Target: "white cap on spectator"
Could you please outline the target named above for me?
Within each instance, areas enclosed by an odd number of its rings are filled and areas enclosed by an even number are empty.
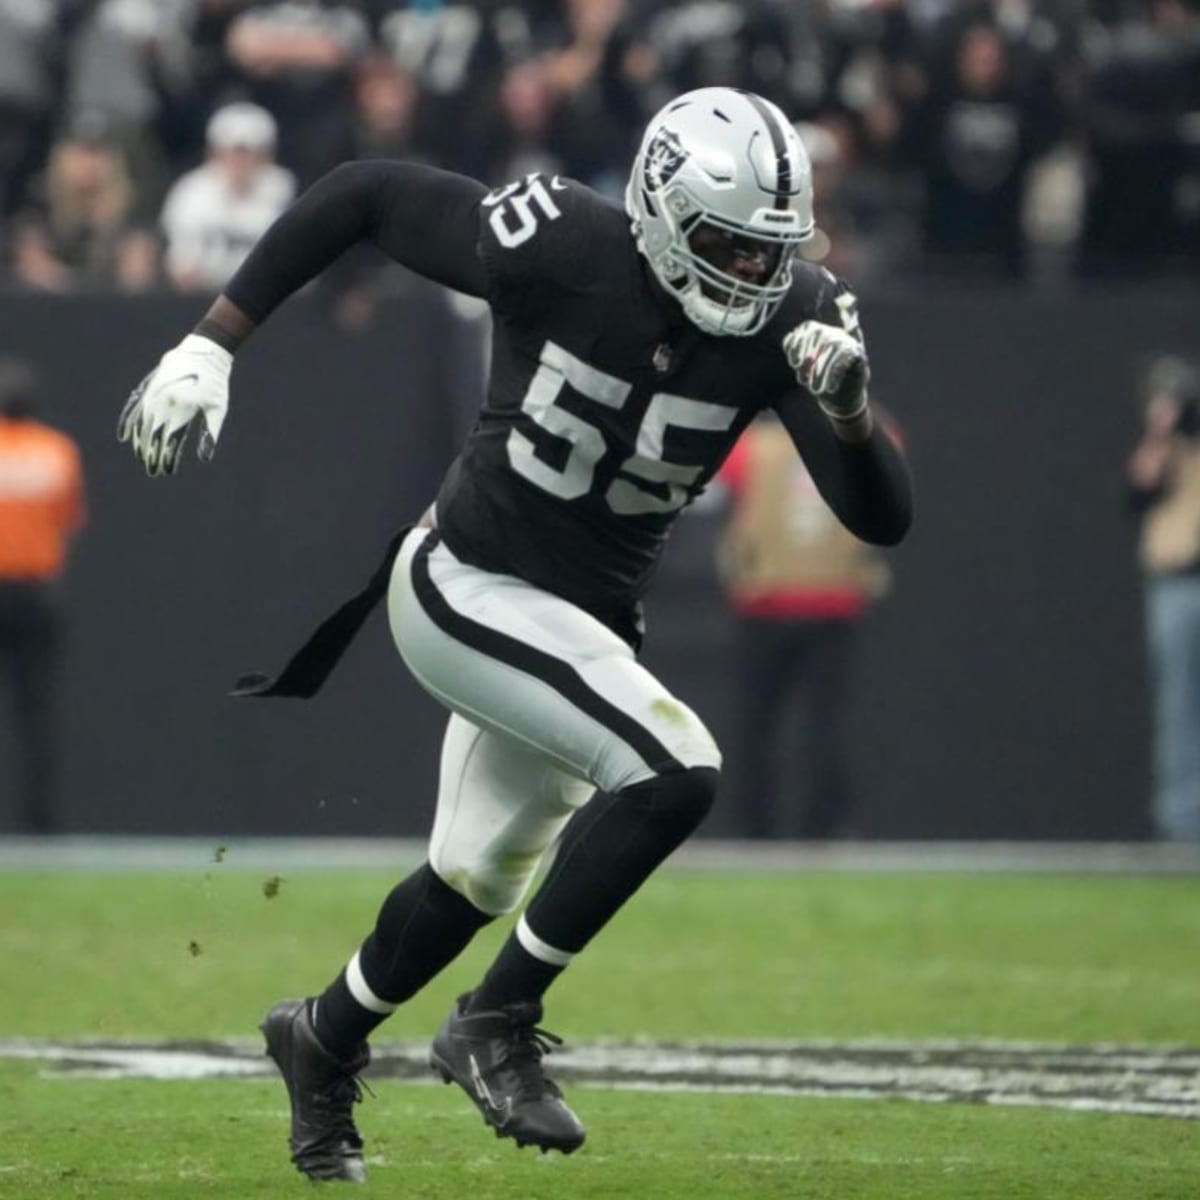
[[[237,102],[222,107],[213,114],[207,125],[206,138],[209,147],[216,150],[247,149],[267,151],[273,149],[276,141],[277,127],[274,119],[266,109],[249,102]]]

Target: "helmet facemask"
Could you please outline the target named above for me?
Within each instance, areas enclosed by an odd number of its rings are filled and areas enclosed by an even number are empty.
[[[671,260],[679,269],[680,288],[671,287],[690,318],[708,333],[746,336],[757,332],[769,319],[791,287],[792,265],[800,239],[745,232],[742,228],[719,225],[709,216],[694,221],[684,232],[685,243],[669,252]],[[761,273],[751,277],[737,273],[754,258],[762,262]]]

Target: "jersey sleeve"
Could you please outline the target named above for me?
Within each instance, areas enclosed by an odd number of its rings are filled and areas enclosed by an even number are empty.
[[[861,325],[857,296],[847,283],[822,267],[820,272],[821,285],[817,295],[816,310],[816,320],[842,329],[856,338],[861,344],[866,345]]]
[[[487,299],[500,313],[527,314],[550,307],[558,296],[581,288],[587,279],[596,205],[604,202],[582,184],[555,176],[532,174],[489,193],[480,204],[479,254],[487,276]]]
[[[363,160],[343,164],[318,180],[264,234],[225,288],[224,295],[252,320],[259,324],[279,305],[351,247],[361,242],[375,245],[396,262],[433,281],[473,296],[482,295],[486,283],[474,240],[478,208],[486,193],[483,185],[470,178],[419,163],[387,160]]]
[[[862,541],[889,546],[902,540],[911,524],[913,507],[911,483],[907,464],[898,440],[892,437],[885,422],[877,422],[866,442],[858,443],[842,442],[811,396],[791,378],[776,396],[772,406],[783,423],[823,499],[845,527]],[[786,317],[784,329],[814,319],[846,331],[864,344],[856,297],[848,285],[823,267],[804,279],[805,289],[798,288]]]

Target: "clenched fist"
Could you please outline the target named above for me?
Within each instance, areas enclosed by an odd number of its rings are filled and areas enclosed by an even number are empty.
[[[783,338],[783,349],[800,385],[810,392],[830,419],[841,422],[851,422],[866,412],[869,369],[865,348],[859,339],[842,329],[812,319],[799,325]]]

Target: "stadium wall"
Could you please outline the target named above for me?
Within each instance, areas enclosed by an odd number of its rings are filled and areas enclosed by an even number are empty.
[[[123,396],[203,307],[189,300],[0,295],[0,353],[23,353],[41,370],[45,414],[80,439],[88,476],[91,520],[61,591],[70,626],[63,682],[63,818],[71,830],[222,834],[419,835],[431,822],[441,712],[405,675],[378,613],[322,693],[311,702],[230,700],[225,693],[242,671],[278,667],[315,622],[367,577],[390,533],[425,506],[479,396],[478,332],[434,294],[418,290],[389,302],[372,328],[354,336],[335,331],[315,298],[294,301],[242,352],[231,415],[216,460],[203,470],[190,460],[174,481],[149,481],[112,435]],[[1034,296],[983,290],[871,296],[863,302],[879,393],[903,423],[917,480],[918,525],[893,557],[895,589],[869,620],[858,688],[856,743],[863,837],[1121,839],[1145,836],[1148,731],[1134,528],[1123,507],[1122,465],[1138,429],[1134,381],[1148,352],[1195,348],[1195,294],[1152,291]],[[647,663],[726,737],[730,626],[710,569],[717,514],[699,511],[681,521],[650,601]],[[0,724],[0,829],[13,825],[12,732]],[[730,813],[719,807],[706,832],[727,833]]]

